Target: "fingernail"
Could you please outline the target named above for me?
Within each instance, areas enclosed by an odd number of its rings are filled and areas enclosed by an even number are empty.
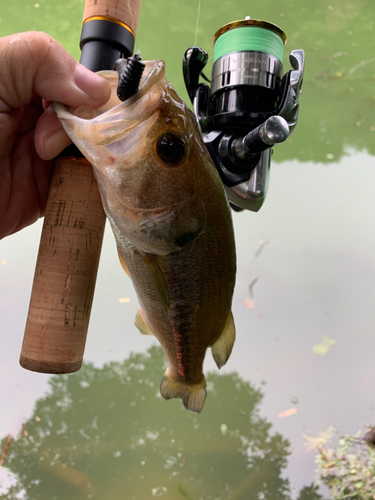
[[[109,83],[100,76],[94,73],[86,68],[80,64],[77,64],[75,70],[75,82],[78,87],[84,92],[91,97],[98,101],[102,101],[109,98],[110,91],[110,87]]]

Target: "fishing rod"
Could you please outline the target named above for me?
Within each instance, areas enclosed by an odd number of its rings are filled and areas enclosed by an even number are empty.
[[[20,360],[21,366],[32,371],[48,373],[70,373],[78,370],[82,363],[105,225],[105,216],[91,165],[73,144],[56,159],[45,214]],[[80,64],[93,71],[113,70],[115,61],[132,55],[138,22],[141,0],[86,0],[85,4],[80,44],[81,52]]]
[[[293,50],[289,56],[292,69],[283,76],[282,58],[287,36],[278,26],[263,21],[247,19],[230,23],[219,29],[214,36],[214,61],[210,85],[199,82],[200,76],[207,80],[203,73],[208,57],[207,53],[195,45],[186,51],[183,60],[184,79],[204,141],[224,184],[233,209],[258,211],[264,202],[268,187],[272,146],[287,140],[297,123],[304,68],[304,50]],[[105,224],[105,217],[92,167],[72,145],[56,160],[46,210],[20,361],[21,366],[34,371],[50,373],[69,373],[78,370],[82,363]],[[80,46],[82,51],[80,63],[93,71],[113,69],[117,59],[125,59],[133,54],[141,0],[86,0]]]
[[[248,16],[243,20],[232,22],[221,27],[213,36],[214,58],[211,81],[202,73],[208,59],[208,54],[198,46],[190,47],[185,53],[183,59],[183,70],[185,83],[205,143],[224,184],[232,208],[237,211],[245,210],[258,211],[264,203],[268,189],[272,147],[285,141],[295,129],[298,119],[300,95],[302,88],[304,65],[304,51],[300,49],[291,51],[289,58],[292,68],[283,76],[283,52],[286,41],[286,35],[277,25],[261,20],[253,20]],[[200,77],[209,82],[211,86],[199,82]]]

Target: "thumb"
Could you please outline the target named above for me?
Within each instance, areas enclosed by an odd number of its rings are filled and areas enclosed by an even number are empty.
[[[59,101],[69,106],[76,107],[80,105],[87,105],[97,108],[108,100],[110,93],[110,86],[104,79],[77,63],[56,40],[45,33],[39,32],[27,32],[4,37],[0,44],[0,58],[2,62],[0,72],[0,111],[9,112],[29,104],[34,94],[38,95],[48,101]]]

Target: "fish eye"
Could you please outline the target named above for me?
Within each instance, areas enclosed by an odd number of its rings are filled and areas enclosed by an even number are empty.
[[[164,134],[158,139],[156,147],[158,154],[163,161],[169,164],[174,165],[181,161],[185,153],[185,143],[179,135],[169,132]]]

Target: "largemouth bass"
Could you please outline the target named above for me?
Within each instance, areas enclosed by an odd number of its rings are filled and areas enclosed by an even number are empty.
[[[168,367],[162,379],[160,391],[164,399],[181,398],[187,409],[197,412],[202,410],[206,396],[206,385],[203,373],[203,365],[206,349],[210,347],[217,366],[222,367],[230,356],[235,338],[235,330],[231,310],[236,268],[234,236],[230,210],[222,183],[198,131],[194,116],[167,81],[163,61],[147,61],[139,89],[133,97],[121,103],[116,94],[118,76],[116,72],[99,72],[111,82],[113,90],[109,103],[99,111],[81,108],[73,112],[60,104],[54,103],[53,107],[67,133],[93,166],[103,205],[116,239],[120,261],[133,282],[140,304],[135,323],[142,333],[155,335],[166,353]]]

